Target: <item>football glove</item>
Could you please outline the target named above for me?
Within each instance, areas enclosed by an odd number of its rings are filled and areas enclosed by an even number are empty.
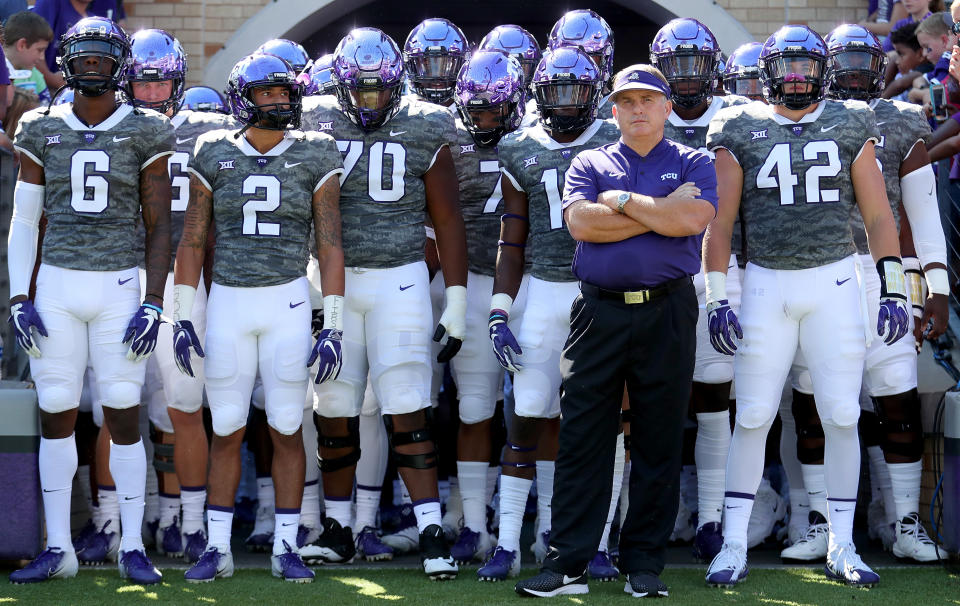
[[[183,373],[191,377],[195,376],[192,366],[191,359],[191,350],[200,358],[204,358],[205,355],[194,327],[191,321],[187,320],[181,320],[175,324],[173,338],[173,344],[176,364],[179,370]]]
[[[43,323],[32,302],[28,299],[11,305],[9,322],[14,332],[17,343],[30,357],[41,358],[41,353],[33,337],[32,330],[34,329],[43,337],[47,338],[48,334]]]
[[[451,286],[446,288],[445,293],[446,304],[433,337],[434,342],[440,342],[444,335],[448,335],[447,341],[437,356],[437,361],[442,364],[447,362],[457,354],[461,347],[466,331],[466,286]]]
[[[307,362],[309,368],[319,359],[319,365],[315,383],[320,384],[328,380],[335,380],[339,374],[342,362],[342,331],[334,329],[322,329]]]
[[[887,345],[891,345],[907,334],[910,326],[910,314],[906,286],[906,279],[900,258],[890,256],[882,258],[877,264],[877,268],[881,283],[880,302],[877,329],[877,333]]]
[[[717,301],[709,302],[706,307],[708,314],[708,326],[711,343],[715,350],[726,355],[734,355],[737,348],[737,341],[744,337],[736,314],[732,309],[727,299],[722,299]],[[734,339],[735,334],[737,340]]]
[[[522,354],[522,350],[507,323],[508,317],[503,310],[493,310],[488,321],[489,337],[493,346],[493,350],[498,362],[505,370],[516,373],[522,368],[522,364],[518,361],[518,357]]]
[[[126,356],[129,361],[139,362],[149,357],[156,348],[159,328],[161,321],[160,316],[162,309],[151,304],[143,303],[131,319],[126,330],[122,343],[131,343]]]

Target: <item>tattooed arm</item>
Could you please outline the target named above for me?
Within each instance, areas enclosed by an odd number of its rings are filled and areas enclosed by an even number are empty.
[[[171,219],[170,215],[171,197],[171,186],[168,171],[168,158],[165,154],[141,170],[140,175],[140,196],[142,216],[146,234],[145,240],[146,258],[146,274],[147,278],[145,302],[162,307],[164,287],[169,270],[171,239]]]
[[[341,219],[339,206],[340,190],[338,174],[331,174],[313,194],[312,203],[317,253],[321,278],[321,288],[324,296],[344,294],[344,259],[341,236]]]
[[[195,174],[190,176],[190,193],[188,205],[185,213],[183,234],[178,247],[175,261],[174,282],[178,285],[183,284],[197,289],[204,262],[205,252],[208,244],[207,237],[208,230],[212,220],[212,193]]]

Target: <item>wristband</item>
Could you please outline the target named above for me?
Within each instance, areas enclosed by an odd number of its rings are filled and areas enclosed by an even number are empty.
[[[726,288],[726,273],[718,271],[710,271],[705,274],[705,298],[706,302],[715,302],[727,299]]]
[[[907,300],[906,281],[902,263],[900,258],[893,256],[880,258],[876,265],[881,284],[881,297],[887,298],[891,297]]]
[[[344,299],[343,295],[325,295],[323,299],[324,328],[326,328],[343,331],[343,311]]]
[[[926,279],[928,289],[931,294],[949,295],[950,290],[949,285],[949,280],[947,270],[942,268],[934,268],[924,272]]]
[[[174,322],[178,322],[184,320],[190,320],[192,316],[192,309],[196,293],[196,289],[186,284],[175,284],[174,289]]]
[[[512,297],[505,293],[495,293],[491,298],[490,309],[492,315],[495,312],[501,312],[508,317],[513,303]]]

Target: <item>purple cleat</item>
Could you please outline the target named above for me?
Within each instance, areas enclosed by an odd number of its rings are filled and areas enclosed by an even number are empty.
[[[721,530],[721,526],[719,522],[709,522],[697,529],[692,548],[693,556],[697,559],[704,562],[710,562],[720,551],[723,545],[723,538]]]
[[[356,547],[358,552],[363,554],[363,557],[368,561],[392,560],[394,554],[393,549],[382,542],[375,528],[367,526],[356,536]]]
[[[489,560],[481,567],[477,571],[478,580],[496,582],[505,580],[509,577],[513,577],[517,576],[520,570],[520,561],[519,554],[514,551],[509,551],[498,545]]]
[[[76,576],[79,566],[75,552],[66,552],[56,546],[44,550],[24,568],[12,572],[9,577],[10,582],[17,584],[35,583],[57,578],[67,578]]]
[[[121,578],[128,579],[138,584],[146,585],[158,583],[162,581],[162,576],[160,572],[152,563],[143,550],[133,550],[131,551],[121,552],[118,563]]]
[[[613,563],[607,551],[598,551],[588,564],[588,574],[591,579],[603,582],[616,581],[619,577],[619,570]]]
[[[285,579],[285,581],[299,583],[309,583],[313,581],[315,576],[314,572],[306,566],[298,553],[285,541],[283,541],[285,552],[279,555],[275,554],[271,556],[272,572],[273,576]]]
[[[177,518],[174,517],[173,523],[165,527],[158,527],[156,534],[156,545],[158,553],[170,557],[181,557],[183,553],[183,540]]]
[[[210,582],[217,578],[224,578],[231,577],[234,572],[233,558],[230,552],[220,552],[216,547],[210,546],[203,553],[195,564],[185,572],[184,577],[187,582],[194,583]]]
[[[198,561],[202,555],[206,547],[207,538],[202,528],[192,533],[184,534],[182,538],[183,542],[183,557],[187,563],[192,564]]]

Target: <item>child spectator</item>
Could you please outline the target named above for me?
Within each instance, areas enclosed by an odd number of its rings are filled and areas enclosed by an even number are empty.
[[[44,18],[30,11],[24,11],[12,15],[5,24],[3,46],[7,67],[10,72],[12,84],[16,87],[31,91],[43,102],[49,101],[50,95],[44,77],[36,66],[44,61],[44,54],[53,36],[53,31]],[[13,89],[8,90],[8,100],[12,101]]]
[[[912,86],[914,80],[932,69],[932,65],[924,59],[924,55],[916,35],[917,23],[910,23],[893,30],[890,39],[894,47],[897,64],[893,75],[881,97],[906,101],[907,92]]]

